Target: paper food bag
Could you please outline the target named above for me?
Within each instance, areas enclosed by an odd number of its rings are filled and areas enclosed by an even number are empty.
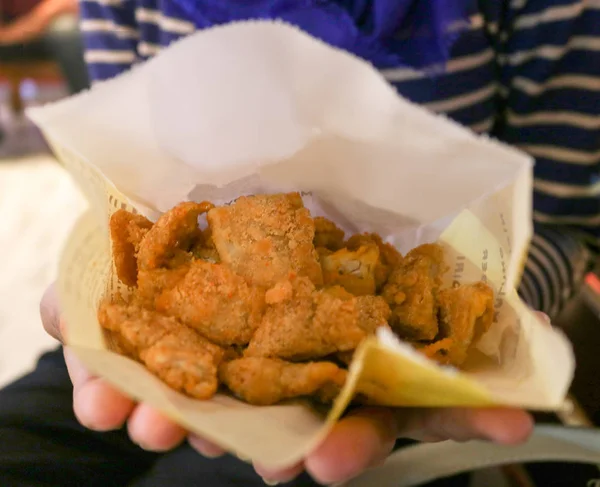
[[[91,211],[75,227],[60,264],[59,292],[68,327],[68,344],[90,369],[136,399],[148,402],[196,433],[241,456],[274,468],[292,465],[320,441],[345,408],[354,390],[364,390],[382,403],[392,406],[472,406],[511,405],[539,409],[561,408],[575,368],[571,348],[564,337],[540,321],[518,298],[516,291],[531,234],[532,161],[522,153],[461,128],[402,99],[370,65],[346,53],[333,49],[292,27],[279,23],[249,22],[202,31],[170,47],[155,58],[112,81],[101,83],[88,93],[29,113],[90,200]],[[118,286],[112,272],[108,218],[118,208],[135,210],[153,219],[182,200],[210,200],[219,205],[245,194],[300,190],[313,214],[330,217],[348,232],[376,232],[403,252],[425,242],[442,242],[450,269],[446,284],[485,280],[493,287],[497,297],[495,324],[481,340],[465,372],[438,367],[385,331],[362,344],[350,368],[349,381],[331,411],[318,411],[303,401],[257,408],[221,394],[210,401],[196,401],[174,392],[137,363],[108,351],[95,312],[101,296]]]

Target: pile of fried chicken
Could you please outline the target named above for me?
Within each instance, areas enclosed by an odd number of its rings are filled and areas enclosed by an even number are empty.
[[[374,233],[355,235],[346,240],[343,231],[323,217],[312,218],[298,193],[241,197],[229,206],[216,207],[210,203],[183,202],[164,214],[154,223],[140,215],[120,210],[111,216],[110,227],[114,263],[118,279],[132,290],[126,295],[112,296],[101,302],[97,317],[115,350],[138,361],[170,387],[196,399],[209,399],[224,385],[236,396],[253,405],[271,405],[290,398],[309,397],[324,403],[333,401],[345,383],[348,367],[359,344],[380,327],[390,328],[401,338],[438,363],[456,366],[463,364],[474,341],[488,329],[493,319],[493,291],[482,282],[442,290],[442,276],[447,270],[440,245],[424,244],[404,256]],[[205,213],[208,226],[203,230],[198,221]]]

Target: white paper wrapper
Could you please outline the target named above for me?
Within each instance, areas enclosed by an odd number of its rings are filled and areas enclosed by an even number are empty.
[[[564,336],[539,321],[517,297],[516,290],[531,233],[532,161],[522,153],[461,128],[402,99],[371,66],[346,53],[331,48],[292,27],[277,23],[238,23],[201,32],[183,40],[121,78],[100,84],[88,93],[29,113],[90,199],[92,210],[76,227],[61,262],[59,289],[69,329],[68,343],[89,368],[134,397],[154,405],[190,429],[247,458],[272,467],[291,465],[315,445],[342,412],[353,390],[370,384],[369,392],[384,403],[397,406],[485,406],[502,404],[541,409],[560,409],[573,376],[574,362],[571,348]],[[439,368],[385,332],[362,345],[353,364],[349,382],[328,417],[301,403],[259,408],[222,396],[206,402],[193,401],[170,390],[140,365],[107,351],[96,317],[96,304],[106,289],[114,290],[107,225],[110,214],[118,207],[133,209],[153,218],[181,201],[192,199],[223,203],[244,194],[300,190],[313,214],[329,216],[349,232],[375,231],[404,252],[424,242],[443,242],[451,269],[446,284],[487,280],[497,293],[496,323],[482,339],[465,373]]]

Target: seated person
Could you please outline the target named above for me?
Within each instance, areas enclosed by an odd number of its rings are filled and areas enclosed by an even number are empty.
[[[60,66],[71,94],[87,89],[89,84],[87,69],[84,62],[81,36],[77,25],[78,7],[78,0],[0,0],[0,62],[12,62],[22,60],[55,59]]]

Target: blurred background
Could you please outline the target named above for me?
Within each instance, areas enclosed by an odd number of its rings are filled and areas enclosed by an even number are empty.
[[[57,344],[43,332],[39,318],[39,301],[46,287],[53,281],[61,249],[72,226],[85,207],[85,201],[69,177],[53,157],[44,142],[43,138],[24,114],[26,107],[54,101],[87,88],[87,79],[77,24],[77,1],[0,0],[0,267],[0,386],[29,371],[40,353]]]

